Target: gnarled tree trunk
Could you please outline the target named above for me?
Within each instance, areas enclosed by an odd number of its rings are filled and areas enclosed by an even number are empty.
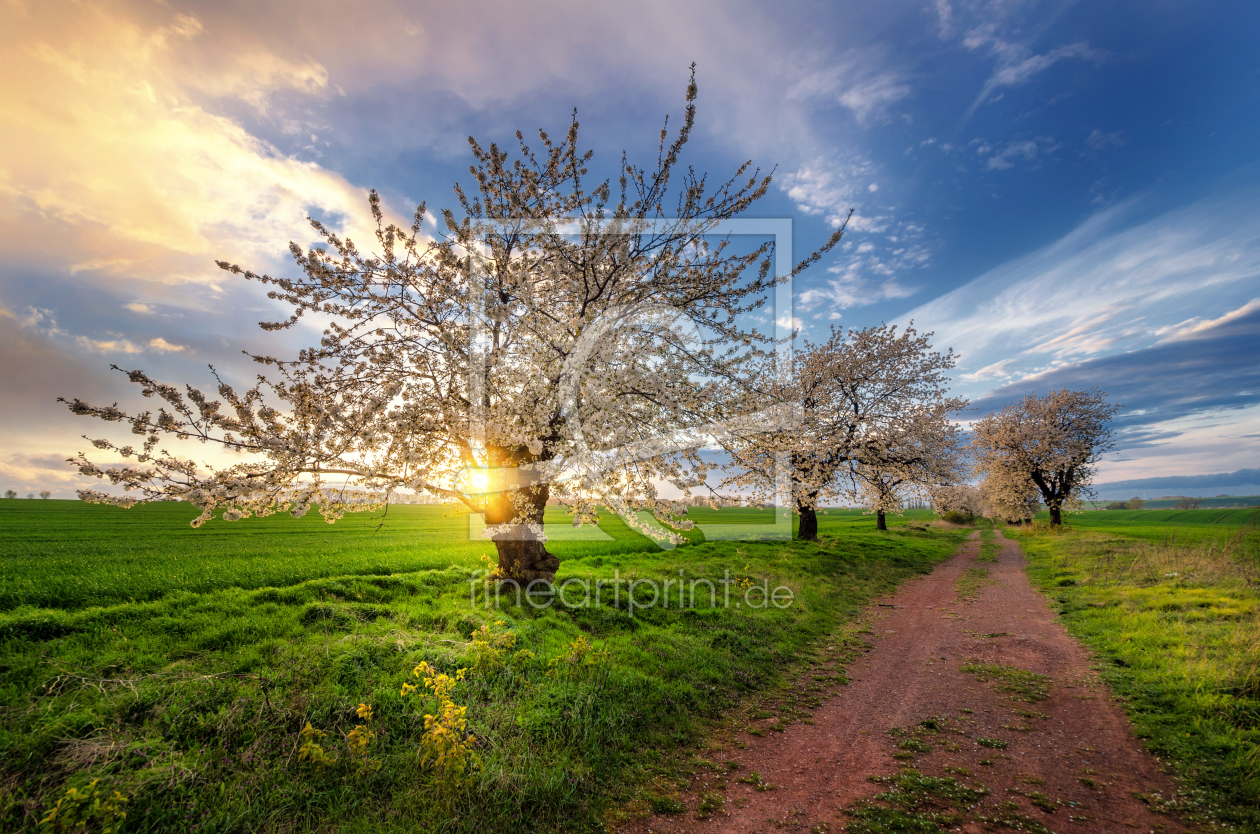
[[[515,519],[519,522],[492,537],[497,550],[499,574],[506,580],[513,580],[523,585],[535,580],[553,582],[560,562],[558,558],[547,550],[545,544],[528,525],[532,524],[542,528],[549,489],[546,485],[493,495],[486,503],[486,527],[508,524]]]
[[[498,554],[498,573],[504,581],[513,581],[523,586],[536,580],[553,583],[560,560],[546,549],[545,541],[540,538],[550,489],[546,483],[528,487],[528,468],[520,469],[538,461],[526,448],[507,448],[490,446],[487,451],[493,474],[491,487],[504,490],[486,495],[485,522],[487,527],[511,525],[492,536]]]
[[[1062,522],[1061,515],[1061,509],[1057,506],[1049,506],[1050,522],[1051,526],[1061,526]]]
[[[794,480],[793,487],[793,502],[799,517],[799,522],[797,534],[798,539],[808,541],[818,541],[817,503],[819,492],[809,492],[801,488],[800,484]],[[793,466],[797,462],[793,457]]]
[[[818,537],[818,527],[817,512],[815,508],[798,508],[799,518],[798,539],[809,541],[817,541]]]
[[[877,530],[885,531],[887,530],[886,515],[883,510],[877,510],[876,514],[877,516]]]

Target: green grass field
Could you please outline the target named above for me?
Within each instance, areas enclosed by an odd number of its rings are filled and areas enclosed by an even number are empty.
[[[468,537],[468,518],[446,517],[438,507],[391,507],[386,518],[362,515],[328,526],[319,519],[268,518],[189,529],[190,507],[158,504],[127,510],[68,502],[16,500],[0,504],[0,831],[32,831],[60,798],[66,819],[97,815],[84,830],[99,830],[115,806],[74,801],[86,791],[119,792],[131,831],[592,831],[611,809],[642,793],[661,762],[698,741],[731,705],[773,684],[872,599],[950,556],[967,531],[926,529],[913,513],[882,535],[861,512],[831,511],[821,519],[822,542],[701,542],[664,551],[614,518],[602,520],[600,540],[554,541],[561,574],[605,592],[595,606],[506,600],[494,609],[469,581],[493,547]],[[470,670],[451,692],[451,708],[466,707],[467,730],[452,735],[479,763],[458,779],[426,758],[424,714],[439,714],[439,702],[424,690],[403,694],[421,660],[443,673]],[[610,595],[610,579],[720,579],[727,574],[737,583],[733,602],[756,602],[755,583],[791,588],[795,600],[784,608],[715,605],[703,587],[694,607],[650,607],[643,587],[632,618],[624,584]],[[712,520],[768,525],[769,511],[721,511]],[[322,764],[300,753],[308,721],[329,761]],[[355,714],[360,703],[373,707],[370,722]],[[499,636],[471,637],[484,624]]]
[[[1070,515],[1068,519],[1073,526],[1088,528],[1132,527],[1155,527],[1166,529],[1170,526],[1215,526],[1236,527],[1260,522],[1260,509],[1250,508],[1203,508],[1191,510],[1169,509],[1148,510],[1102,510]]]
[[[1243,509],[1143,510],[1094,511],[1064,515],[1064,524],[1072,530],[1106,532],[1169,546],[1180,545],[1209,545],[1215,541],[1220,546],[1236,537],[1240,529],[1250,529],[1260,522],[1260,509]],[[1048,515],[1044,513],[1037,518],[1042,522],[1048,521]]]
[[[480,567],[479,556],[494,549],[488,541],[470,539],[468,518],[436,506],[394,505],[385,513],[354,514],[331,526],[315,512],[297,520],[285,515],[208,524],[194,531],[188,524],[197,511],[182,503],[156,503],[119,513],[118,508],[67,501],[17,500],[0,501],[0,559],[6,568],[0,581],[0,611],[26,606],[70,609],[158,599],[175,591],[201,593],[220,589],[283,586],[321,577],[386,575],[461,565]],[[610,552],[659,551],[650,540],[632,531],[616,516],[606,516],[601,524],[617,541],[568,541],[556,543],[555,550],[563,559]],[[563,511],[549,513],[563,524]]]
[[[492,543],[470,537],[468,517],[431,505],[393,505],[386,512],[351,515],[331,526],[314,512],[295,520],[286,515],[209,524],[194,531],[188,523],[198,512],[182,503],[156,503],[121,512],[117,508],[69,501],[0,500],[0,612],[24,606],[71,609],[155,600],[174,592],[202,593],[219,589],[282,586],[322,577],[386,575],[452,566],[482,567],[479,556],[494,552]],[[661,548],[613,514],[602,514],[600,528],[613,540],[553,541],[548,546],[564,560],[614,553],[659,553]],[[739,508],[694,508],[689,516],[699,523],[772,524],[770,510]],[[833,525],[871,526],[873,518],[857,510],[830,510],[826,520]],[[550,535],[573,535],[564,510],[548,508],[547,525]],[[926,511],[909,511],[905,519],[932,517]],[[689,538],[704,541],[698,532]]]
[[[1184,793],[1169,804],[1197,818],[1225,820],[1237,831],[1260,831],[1260,542],[1255,511],[1142,511],[1091,512],[1069,517],[1072,529],[1059,535],[1008,527],[1008,534],[1017,537],[1030,559],[1029,576],[1056,604],[1067,629],[1097,652],[1104,678],[1123,702],[1143,743],[1181,777]]]

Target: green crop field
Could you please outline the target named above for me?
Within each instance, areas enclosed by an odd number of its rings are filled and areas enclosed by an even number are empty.
[[[494,550],[490,542],[470,538],[468,518],[438,506],[394,505],[385,513],[357,513],[329,526],[315,511],[298,520],[285,515],[208,524],[197,530],[188,525],[198,511],[183,503],[157,503],[119,512],[119,508],[68,501],[18,500],[0,501],[0,556],[5,568],[0,584],[0,611],[23,605],[52,608],[78,608],[157,599],[176,591],[201,593],[218,589],[284,586],[320,577],[385,575],[453,566],[480,567],[479,556]],[[617,516],[604,516],[601,525],[615,541],[562,541],[553,546],[562,559],[612,552],[659,551],[651,541],[628,528]],[[564,511],[554,510],[548,515],[563,527]]]
[[[877,533],[872,516],[834,509],[820,519],[822,542],[704,542],[697,532],[688,545],[665,551],[614,518],[574,532],[560,511],[548,518],[560,574],[604,593],[587,606],[580,597],[489,600],[472,578],[493,546],[469,536],[469,520],[434,506],[400,506],[327,525],[313,513],[302,520],[279,517],[187,527],[195,511],[173,503],[123,510],[74,502],[6,500],[0,508],[0,831],[33,831],[58,800],[68,818],[93,817],[86,830],[98,830],[118,809],[127,812],[126,831],[475,831],[590,831],[618,804],[649,791],[658,764],[699,739],[726,709],[777,681],[871,600],[951,554],[967,531],[928,529],[921,513],[891,519],[893,530]],[[770,527],[771,510],[695,511],[698,522]],[[426,713],[465,722],[446,751],[424,747]],[[678,605],[679,582],[727,577],[735,583],[732,597],[706,590]],[[757,605],[760,584],[791,590],[790,606]],[[441,702],[422,680],[467,670]],[[643,581],[672,582],[669,606],[651,605]],[[465,770],[432,766],[437,754],[467,757]],[[632,607],[625,579],[638,580]]]
[[[468,517],[433,505],[393,505],[386,512],[351,515],[330,526],[314,511],[299,519],[282,516],[210,524],[194,531],[188,524],[198,511],[180,502],[142,505],[124,512],[112,507],[69,501],[0,499],[0,612],[23,606],[70,609],[154,600],[175,592],[205,592],[219,589],[282,586],[322,577],[386,575],[452,566],[483,567],[479,556],[494,552],[490,542],[470,536]],[[563,561],[612,553],[658,553],[661,548],[610,513],[601,515],[600,529],[609,540],[590,540],[588,527],[573,530],[563,509],[548,508],[547,527],[554,540],[549,546]],[[773,524],[770,510],[739,508],[693,508],[689,516],[699,524]],[[874,519],[858,510],[829,510],[830,523],[869,527]],[[927,511],[909,511],[905,518],[931,518]],[[702,542],[702,533],[690,537]]]
[[[1148,510],[1101,510],[1071,515],[1070,524],[1084,528],[1156,526],[1165,529],[1170,526],[1238,526],[1257,523],[1260,519],[1260,508],[1206,508],[1185,510],[1171,509]]]
[[[1132,538],[1167,544],[1201,544],[1206,546],[1213,542],[1223,545],[1238,536],[1240,531],[1252,529],[1260,522],[1260,509],[1243,509],[1143,510],[1090,511],[1065,515],[1065,524],[1074,530],[1110,532]],[[1048,521],[1048,514],[1039,515],[1039,521]]]

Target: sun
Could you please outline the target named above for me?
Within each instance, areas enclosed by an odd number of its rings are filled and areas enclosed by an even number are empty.
[[[467,477],[471,488],[473,492],[484,493],[488,490],[489,474],[484,470],[468,470]]]

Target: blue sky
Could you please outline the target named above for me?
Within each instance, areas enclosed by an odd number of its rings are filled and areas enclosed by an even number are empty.
[[[443,207],[469,164],[466,136],[506,143],[516,129],[562,131],[574,106],[598,165],[651,154],[664,115],[680,116],[689,63],[698,63],[698,128],[686,161],[719,177],[746,159],[775,172],[775,186],[753,215],[794,218],[797,251],[816,246],[851,206],[857,213],[844,245],[796,283],[796,314],[810,337],[830,327],[913,320],[960,354],[957,390],[986,408],[1047,387],[1098,385],[1124,404],[1120,448],[1103,464],[1102,481],[1206,473],[1260,467],[1260,385],[1255,368],[1260,329],[1260,6],[1239,2],[1046,3],[925,1],[876,3],[390,4],[137,2],[11,3],[0,10],[0,248],[0,478],[23,492],[47,488],[68,497],[77,480],[61,463],[90,428],[56,407],[56,395],[112,400],[128,395],[106,371],[110,362],[203,383],[208,362],[242,376],[241,348],[280,349],[253,324],[273,313],[261,292],[213,268],[216,257],[283,272],[288,239],[306,243],[305,212],[362,230],[365,190],[376,186],[400,215],[420,200]]]

